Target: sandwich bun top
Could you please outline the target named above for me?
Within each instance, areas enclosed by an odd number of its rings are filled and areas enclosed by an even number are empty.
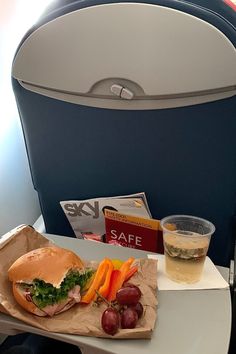
[[[35,249],[25,254],[16,260],[11,266],[8,270],[8,274],[9,278],[12,282],[27,282],[31,283],[35,278],[43,280],[47,283],[51,284],[55,287],[59,288],[61,283],[68,272],[68,271],[72,269],[77,270],[83,269],[84,265],[80,257],[71,251],[66,249],[54,246]]]

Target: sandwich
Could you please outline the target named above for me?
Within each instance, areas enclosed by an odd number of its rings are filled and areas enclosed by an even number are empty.
[[[81,294],[88,284],[94,274],[94,270],[85,268],[84,264],[80,257],[71,251],[55,246],[50,246],[36,249],[18,258],[11,266],[8,271],[9,278],[12,283],[13,293],[15,299],[23,308],[29,312],[39,316],[52,316],[67,310],[77,303],[79,303],[81,298]]]

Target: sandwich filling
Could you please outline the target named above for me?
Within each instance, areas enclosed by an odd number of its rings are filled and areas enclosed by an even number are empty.
[[[74,304],[80,301],[81,297],[81,293],[86,287],[91,278],[95,271],[88,269],[81,272],[77,270],[73,270],[69,271],[64,279],[61,283],[59,288],[54,287],[53,285],[44,281],[40,279],[34,279],[32,283],[28,283],[24,282],[18,283],[18,285],[23,293],[27,301],[32,302],[41,310],[50,316],[60,312],[70,307]]]

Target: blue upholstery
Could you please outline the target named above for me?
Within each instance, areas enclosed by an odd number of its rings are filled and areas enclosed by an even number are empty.
[[[146,191],[149,204],[154,217],[159,218],[175,213],[193,214],[211,220],[216,226],[216,232],[211,241],[210,255],[217,264],[228,266],[232,251],[235,211],[236,179],[236,141],[235,137],[236,125],[235,113],[236,109],[236,97],[201,105],[172,109],[141,111],[119,111],[81,106],[56,100],[25,90],[13,78],[13,83],[26,142],[34,186],[38,193],[47,232],[64,235],[74,235],[59,205],[59,200],[82,199],[99,196],[119,195],[142,191]]]

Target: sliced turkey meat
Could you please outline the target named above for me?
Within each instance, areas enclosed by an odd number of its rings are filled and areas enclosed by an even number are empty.
[[[51,317],[56,314],[57,314],[66,310],[73,306],[74,304],[80,302],[81,298],[80,291],[80,287],[81,286],[77,285],[75,287],[68,292],[68,297],[64,300],[56,304],[46,306],[42,309],[40,309],[41,311],[45,313],[49,316]],[[27,300],[27,301],[31,301],[33,302],[32,298],[27,290],[26,292],[25,290],[25,296]],[[35,305],[37,306],[38,305],[34,302]]]
[[[80,287],[81,286],[77,285],[75,287],[68,292],[68,297],[75,300],[75,302],[78,302],[76,303],[80,302],[81,298],[80,291]]]

